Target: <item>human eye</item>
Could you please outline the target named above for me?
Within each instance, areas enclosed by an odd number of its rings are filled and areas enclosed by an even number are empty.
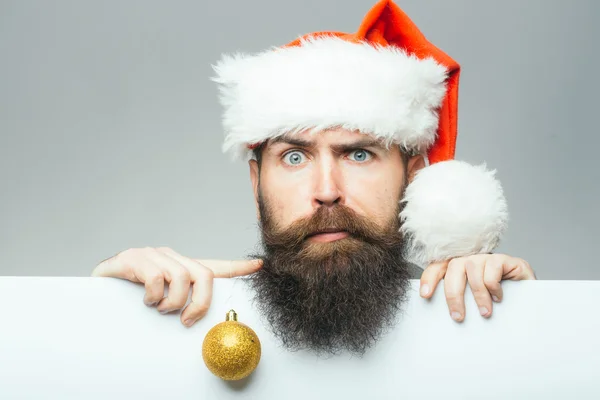
[[[372,156],[371,152],[368,151],[363,149],[358,149],[349,153],[352,161],[361,162],[368,161]]]
[[[297,150],[292,151],[288,152],[283,156],[283,161],[287,164],[292,166],[296,166],[301,164],[305,159],[305,155],[301,152]]]

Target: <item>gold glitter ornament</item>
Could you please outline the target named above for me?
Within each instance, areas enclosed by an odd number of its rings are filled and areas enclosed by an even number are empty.
[[[226,320],[214,326],[205,336],[202,349],[203,359],[208,369],[215,375],[225,380],[240,380],[250,375],[255,369],[260,361],[261,353],[261,345],[257,335],[253,330],[246,325],[237,321],[237,314],[234,310],[230,310],[226,315]]]

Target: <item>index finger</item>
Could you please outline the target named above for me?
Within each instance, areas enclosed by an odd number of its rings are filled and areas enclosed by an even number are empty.
[[[251,274],[259,270],[263,264],[263,260],[259,259],[245,260],[205,260],[195,259],[195,261],[212,270],[215,278],[229,278],[247,275]]]

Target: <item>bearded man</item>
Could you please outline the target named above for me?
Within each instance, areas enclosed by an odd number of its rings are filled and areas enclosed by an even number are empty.
[[[204,316],[210,305],[214,277],[246,276],[256,296],[256,304],[285,346],[329,352],[345,351],[364,353],[393,322],[407,298],[410,279],[421,279],[421,296],[429,299],[442,279],[451,317],[458,322],[465,320],[464,292],[468,281],[483,317],[491,317],[493,303],[502,300],[501,280],[536,279],[527,261],[493,252],[507,227],[508,211],[500,184],[485,166],[473,166],[454,159],[457,131],[459,64],[428,41],[409,18],[393,1],[381,0],[367,14],[356,33],[321,32],[305,35],[282,47],[251,55],[224,56],[215,67],[224,111],[225,142],[222,150],[240,158],[247,155],[261,233],[263,252],[243,261],[197,260],[182,255],[168,248],[129,249],[100,263],[91,275],[116,277],[146,284],[145,303],[164,313],[182,310],[180,319],[188,327]],[[190,286],[192,290],[191,302],[187,304]]]

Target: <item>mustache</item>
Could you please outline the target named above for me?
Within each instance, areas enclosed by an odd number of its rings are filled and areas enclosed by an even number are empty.
[[[399,224],[390,224],[390,229],[384,230],[374,222],[343,205],[337,205],[330,207],[319,207],[312,215],[293,222],[289,227],[282,229],[273,225],[267,213],[261,213],[264,217],[261,223],[267,229],[263,229],[263,239],[268,246],[296,247],[302,245],[309,237],[319,233],[337,231],[344,231],[353,237],[368,243],[391,246],[400,239]],[[394,235],[394,229],[398,236]]]

